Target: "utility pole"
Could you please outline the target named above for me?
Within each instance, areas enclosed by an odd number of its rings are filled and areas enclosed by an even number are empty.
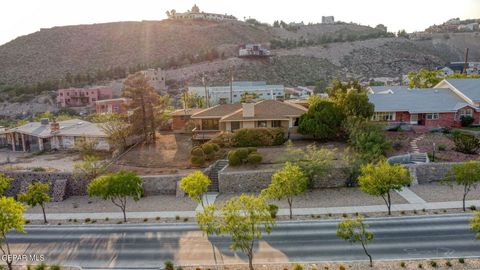
[[[234,67],[231,67],[230,70],[230,103],[233,104],[233,86],[234,74],[233,76],[234,72]]]
[[[468,62],[468,60],[469,48],[466,48],[465,55],[465,60],[463,73],[467,74]]]

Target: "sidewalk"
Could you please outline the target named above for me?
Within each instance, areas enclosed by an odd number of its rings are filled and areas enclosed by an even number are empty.
[[[332,214],[344,214],[383,212],[387,212],[387,208],[386,205],[372,205],[368,206],[331,207],[317,208],[293,208],[293,215],[309,215]],[[448,202],[435,202],[400,204],[392,205],[392,211],[411,211],[415,210],[419,211],[423,209],[430,210],[453,209],[457,209],[462,208],[462,201],[450,201]],[[47,208],[47,218],[51,220],[63,220],[74,219],[81,220],[87,218],[101,220],[107,217],[111,219],[122,219],[123,216],[119,208],[119,212],[89,213],[49,213]],[[195,217],[195,211],[165,211],[161,212],[127,212],[127,218],[141,219],[145,218],[154,219],[157,217],[164,218],[173,218],[177,217],[184,218],[191,218]],[[25,214],[26,219],[31,220],[43,220],[43,214]],[[277,216],[289,216],[289,209],[279,209]],[[473,205],[480,206],[480,200],[465,201],[467,206]]]

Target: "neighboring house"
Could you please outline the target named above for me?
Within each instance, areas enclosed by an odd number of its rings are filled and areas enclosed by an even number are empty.
[[[141,71],[142,74],[146,77],[149,82],[149,83],[157,92],[161,92],[166,90],[166,80],[165,71],[164,71],[160,68],[156,69],[149,69]]]
[[[174,111],[171,115],[172,122],[171,127],[172,131],[176,133],[190,133],[193,128],[193,126],[189,131],[189,125],[191,118],[192,115],[199,112],[205,110],[203,109],[198,109],[194,108],[196,109],[182,109]]]
[[[246,44],[239,49],[239,57],[267,57],[271,55],[271,52],[260,44]]]
[[[285,93],[285,89],[283,85],[269,85],[264,81],[234,81],[230,87],[230,85],[222,86],[206,86],[208,87],[201,86],[189,87],[188,90],[189,94],[197,94],[198,96],[205,97],[207,92],[210,106],[219,104],[223,101],[229,103],[233,101],[232,103],[240,103],[242,94],[247,93],[255,93],[258,97],[258,99],[270,99],[274,100],[279,97],[284,98]]]
[[[0,126],[0,148],[4,148],[7,147],[7,143],[6,134],[5,135],[6,128],[2,126]]]
[[[107,141],[107,136],[103,130],[97,124],[77,119],[55,122],[51,122],[47,119],[42,119],[41,122],[31,122],[19,127],[8,129],[5,131],[6,137],[9,147],[12,151],[31,152],[36,152],[45,150],[62,149],[73,149],[86,140],[92,140],[96,142],[95,149],[100,150],[109,150],[110,147]]]
[[[91,107],[95,106],[95,102],[99,100],[112,99],[113,93],[112,88],[108,87],[95,87],[93,88],[75,88],[61,89],[57,90],[57,99],[56,99],[58,107]]]
[[[285,94],[290,94],[291,97],[296,98],[304,99],[314,94],[314,93],[313,89],[307,87],[301,86],[296,86],[298,87],[289,88],[285,88]]]
[[[368,96],[370,101],[375,106],[374,121],[381,121],[397,123],[404,123],[417,126],[424,126],[428,128],[441,127],[457,127],[461,126],[461,116],[472,116],[475,120],[474,124],[480,124],[480,79],[444,79],[433,88],[410,89],[403,86],[392,86],[370,87]]]
[[[220,21],[237,20],[237,18],[231,15],[201,12],[198,6],[194,5],[191,10],[188,11],[183,13],[178,13],[174,10],[171,11],[167,11],[167,15],[169,19],[178,20],[205,20]]]
[[[322,16],[322,24],[333,24],[335,23],[334,16]]]
[[[308,110],[304,107],[296,104],[273,100],[265,100],[254,103],[230,104],[218,105],[201,111],[192,115],[191,118],[195,123],[196,127],[193,132],[193,139],[203,140],[211,138],[217,135],[221,132],[232,132],[238,129],[245,128],[269,128],[276,127],[285,129],[286,132],[291,132],[296,133],[300,116]]]
[[[127,114],[127,108],[126,106],[130,100],[126,98],[119,98],[115,99],[111,99],[96,101],[95,105],[97,114],[107,113],[126,114]]]

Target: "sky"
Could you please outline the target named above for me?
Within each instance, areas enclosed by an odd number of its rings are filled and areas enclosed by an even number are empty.
[[[463,19],[472,18],[480,18],[480,0],[329,0],[297,0],[293,1],[277,0],[242,0],[236,1],[224,0],[55,0],[2,0],[0,22],[0,44],[6,43],[17,37],[38,31],[42,28],[50,28],[56,26],[99,23],[121,21],[161,20],[166,18],[165,11],[174,9],[179,13],[188,10],[196,3],[202,11],[208,12],[234,15],[239,19],[251,17],[263,22],[271,23],[275,20],[282,20],[286,22],[320,22],[322,16],[334,15],[336,20],[374,26],[381,23],[387,26],[389,31],[395,32],[401,29],[405,29],[409,32],[420,31],[434,24],[439,24],[451,18],[459,17]]]

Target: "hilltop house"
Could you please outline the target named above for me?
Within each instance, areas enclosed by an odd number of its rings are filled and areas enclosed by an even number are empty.
[[[36,152],[45,150],[62,149],[73,149],[86,140],[95,142],[95,149],[109,151],[110,147],[105,133],[97,124],[77,119],[55,122],[51,122],[47,119],[42,119],[41,122],[33,122],[14,128],[8,129],[4,131],[9,148],[13,151],[30,152]]]
[[[237,20],[237,18],[231,15],[224,14],[220,14],[201,12],[198,6],[194,5],[191,10],[188,11],[183,13],[177,13],[176,10],[167,11],[167,15],[169,19],[178,20],[201,20],[222,21],[228,21]]]
[[[58,107],[91,107],[95,106],[95,102],[99,100],[112,99],[113,95],[113,90],[109,87],[94,87],[92,88],[75,88],[61,89],[57,90],[57,99],[56,99]]]
[[[304,107],[293,103],[289,103],[275,100],[261,100],[263,101],[238,104],[225,104],[212,107],[193,114],[189,117],[195,122],[195,128],[193,131],[193,139],[202,140],[213,138],[221,132],[232,132],[241,128],[283,128],[287,132],[297,133],[298,120],[301,115],[308,110]]]
[[[368,96],[370,101],[375,106],[374,121],[383,121],[391,123],[405,123],[414,126],[422,126],[426,128],[445,127],[457,127],[461,126],[461,116],[470,116],[474,118],[474,124],[480,124],[480,79],[445,79],[432,88],[410,89],[408,87],[400,86],[388,86],[370,87]]]

